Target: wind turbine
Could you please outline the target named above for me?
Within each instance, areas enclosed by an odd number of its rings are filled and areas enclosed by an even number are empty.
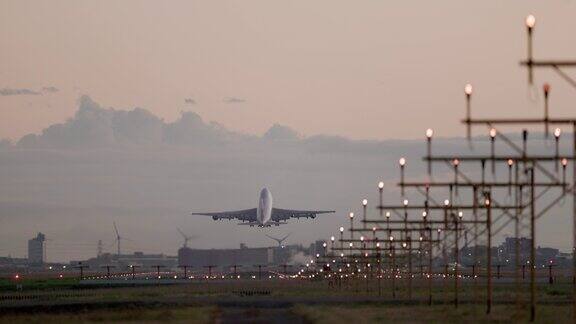
[[[116,223],[117,222],[113,222],[114,228],[116,234],[117,252],[118,258],[121,254],[121,240],[125,239],[126,238],[121,237],[118,230]]]
[[[181,234],[184,239],[184,242],[183,247],[186,248],[188,247],[188,242],[193,239],[194,239],[198,236],[194,235],[190,235],[192,236],[186,235],[182,230],[181,232],[180,228],[177,228],[178,232]]]
[[[283,247],[282,242],[286,240],[292,233],[290,233],[288,234],[282,238],[277,238],[270,236],[266,234],[267,237],[271,239],[276,241],[277,242],[279,247]]]

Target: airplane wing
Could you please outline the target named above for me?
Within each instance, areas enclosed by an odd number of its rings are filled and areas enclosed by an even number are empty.
[[[319,210],[321,211],[309,210],[311,211],[303,210],[291,210],[285,209],[273,208],[272,213],[271,220],[277,221],[286,220],[290,218],[314,218],[320,214],[333,213],[336,211],[325,211]]]
[[[241,210],[237,211],[215,212],[197,213],[193,213],[190,215],[198,215],[209,216],[216,220],[221,220],[226,219],[230,220],[233,219],[237,219],[242,221],[255,222],[256,220],[256,207],[251,209]]]

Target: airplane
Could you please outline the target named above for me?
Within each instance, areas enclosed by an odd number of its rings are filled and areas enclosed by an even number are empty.
[[[287,224],[286,220],[293,218],[314,218],[320,214],[333,213],[336,211],[321,211],[291,210],[285,209],[273,208],[273,199],[271,193],[267,188],[263,188],[260,193],[259,200],[257,208],[248,209],[235,211],[219,212],[191,213],[194,215],[210,216],[214,220],[218,220],[229,219],[227,220],[237,219],[243,222],[237,225],[247,225],[251,227],[270,227],[273,225],[277,226]]]

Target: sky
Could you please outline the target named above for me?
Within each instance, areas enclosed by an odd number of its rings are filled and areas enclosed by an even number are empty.
[[[439,152],[463,152],[469,147],[461,138],[465,130],[457,121],[464,116],[464,83],[474,83],[473,116],[540,116],[542,108],[541,84],[551,82],[551,113],[556,116],[571,116],[575,92],[554,73],[537,70],[535,86],[527,86],[526,73],[518,64],[526,52],[524,18],[529,13],[536,15],[535,56],[545,58],[575,58],[576,44],[570,40],[569,31],[576,30],[576,4],[572,1],[403,1],[399,2],[367,1],[14,1],[0,0],[0,140],[0,192],[0,255],[26,256],[26,240],[41,231],[48,235],[48,261],[62,261],[96,255],[96,242],[103,239],[106,251],[114,251],[113,221],[118,223],[128,253],[138,250],[175,254],[181,242],[175,227],[199,236],[192,244],[199,248],[274,245],[263,234],[283,235],[292,231],[291,242],[307,243],[333,234],[346,220],[347,213],[358,208],[363,197],[375,202],[376,185],[381,179],[387,184],[385,193],[390,202],[400,201],[396,187],[398,158],[405,155],[410,162],[410,178],[421,178],[425,171],[419,157],[424,153],[423,136],[426,129],[433,127]],[[190,218],[189,212],[253,208],[262,187],[271,189],[276,207],[295,209],[335,209],[337,214],[261,231],[209,219]],[[563,202],[539,228],[538,243],[568,249],[571,243],[569,204]],[[498,234],[498,241],[512,232],[507,227]],[[553,146],[548,142],[538,142],[547,151]]]
[[[143,107],[169,122],[177,119],[181,110],[191,110],[230,129],[250,134],[261,134],[275,123],[288,125],[305,135],[328,134],[360,139],[421,138],[428,127],[445,136],[460,135],[463,128],[456,122],[464,113],[463,85],[469,81],[475,86],[474,113],[479,116],[493,113],[539,115],[541,102],[534,98],[543,82],[551,82],[553,94],[552,113],[559,115],[569,115],[574,92],[552,72],[541,71],[537,75],[535,88],[528,88],[525,73],[517,63],[526,53],[524,18],[529,12],[537,16],[535,56],[545,58],[568,58],[576,56],[576,45],[565,32],[576,29],[576,4],[570,0],[532,1],[341,1],[337,0],[293,1],[254,0],[250,1],[56,1],[1,0],[0,5],[0,89],[26,89],[39,94],[0,95],[0,138],[16,139],[28,133],[36,133],[51,124],[73,116],[78,98],[85,93],[110,107]]]

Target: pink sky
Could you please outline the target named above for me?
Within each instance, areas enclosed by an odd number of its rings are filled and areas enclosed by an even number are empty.
[[[0,96],[0,137],[17,139],[24,134],[39,131],[53,123],[63,121],[74,114],[78,95],[88,94],[103,105],[124,109],[137,106],[148,109],[169,121],[174,120],[182,109],[196,111],[208,121],[217,121],[230,129],[248,133],[262,133],[276,122],[287,125],[306,135],[321,133],[375,139],[423,137],[425,128],[431,127],[441,136],[464,135],[463,129],[457,120],[463,116],[463,85],[470,80],[475,86],[474,108],[476,115],[540,115],[541,100],[529,100],[526,73],[517,64],[525,54],[524,17],[531,12],[537,16],[535,54],[543,58],[576,58],[576,44],[573,39],[576,28],[576,3],[565,0],[534,1],[287,1],[6,1],[0,3],[0,88],[41,90],[45,86],[55,86],[61,91],[39,95]],[[536,77],[538,89],[546,80],[552,84],[552,113],[559,115],[570,115],[576,93],[554,73],[542,71]],[[228,97],[244,99],[244,103],[226,103]],[[185,98],[194,98],[195,105],[184,104]]]

